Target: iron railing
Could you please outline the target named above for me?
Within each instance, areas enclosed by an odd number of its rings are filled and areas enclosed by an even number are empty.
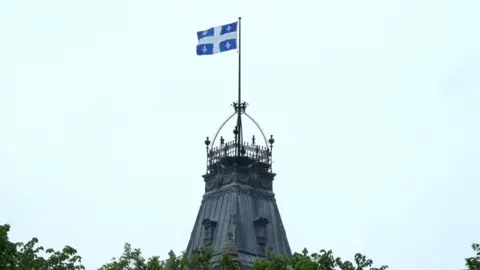
[[[234,141],[230,141],[232,142],[222,143],[218,146],[213,147],[208,150],[207,159],[207,170],[210,171],[215,168],[215,164],[224,164],[233,158],[241,157],[243,161],[244,160],[250,162],[258,162],[266,164],[269,168],[271,167],[272,159],[271,149],[266,146],[257,145],[252,143],[244,142],[238,148],[238,144]]]

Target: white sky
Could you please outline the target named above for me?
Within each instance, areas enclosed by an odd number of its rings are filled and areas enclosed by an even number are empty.
[[[243,95],[250,105],[248,111],[276,141],[274,149],[275,193],[293,251],[331,249],[339,256],[351,258],[355,252],[364,253],[380,264],[389,264],[392,270],[462,269],[472,242],[480,242],[478,204],[480,169],[480,75],[480,1],[427,1],[220,1],[168,0],[146,1],[0,1],[0,223],[12,224],[11,240],[24,241],[36,235],[44,246],[58,248],[68,244],[77,248],[88,269],[93,269],[121,254],[124,241],[142,249],[146,256],[159,255],[165,258],[170,249],[179,252],[185,250],[203,194],[205,163],[204,138],[212,135],[233,109],[229,106],[236,98],[237,76],[237,54],[233,51],[212,56],[196,57],[197,31],[234,21],[242,15]],[[257,131],[247,125],[246,138]],[[232,125],[226,127],[225,136],[230,138]]]

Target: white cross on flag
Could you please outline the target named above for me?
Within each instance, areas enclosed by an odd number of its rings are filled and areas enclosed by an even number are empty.
[[[237,28],[238,22],[232,23],[216,27],[209,28],[209,29],[197,32],[198,42],[196,52],[197,50],[197,55],[210,55],[221,52],[232,50],[237,48]]]

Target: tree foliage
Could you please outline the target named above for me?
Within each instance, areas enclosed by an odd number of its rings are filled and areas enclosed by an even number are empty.
[[[209,247],[199,247],[192,256],[187,256],[184,254],[177,256],[173,251],[169,251],[168,258],[162,262],[158,256],[151,257],[147,260],[143,258],[140,249],[132,249],[130,244],[126,243],[124,247],[124,251],[121,257],[111,259],[113,261],[104,265],[98,270],[181,270],[185,269],[206,270],[239,270],[239,265],[231,256],[223,255],[220,261],[212,267],[212,260],[214,256],[214,250]]]
[[[473,245],[472,243],[472,248],[475,253],[475,256],[473,257],[466,258],[466,263],[464,264],[468,267],[467,268],[466,270],[480,270],[480,245],[475,243]]]
[[[153,264],[154,261],[158,262],[159,257],[152,257],[148,260],[144,260],[139,249],[132,250],[131,246],[127,243],[125,246],[123,255],[117,259],[113,257],[112,262],[103,266],[98,270],[181,270],[185,269],[206,270],[240,270],[238,262],[228,255],[223,255],[219,262],[212,264],[212,260],[214,256],[214,250],[209,247],[199,247],[192,256],[188,257],[184,254],[177,257],[173,251],[170,251],[168,259],[159,263]],[[378,268],[372,267],[373,261],[360,254],[355,255],[353,262],[345,261],[338,257],[334,257],[331,251],[322,250],[318,253],[314,253],[309,256],[296,253],[290,258],[283,256],[277,256],[270,254],[267,259],[259,259],[254,262],[253,270],[285,270],[289,269],[308,270],[383,270],[388,268],[385,266]]]
[[[50,248],[45,250],[42,246],[38,246],[39,239],[33,238],[26,243],[19,242],[17,243],[10,242],[8,235],[11,227],[7,224],[0,227],[0,269],[5,270],[76,270],[85,269],[81,262],[81,258],[75,249],[69,246],[65,246],[60,252]],[[44,253],[45,257],[40,255]]]
[[[124,247],[123,255],[117,259],[113,257],[112,262],[106,264],[102,266],[99,270],[161,270],[165,269],[165,263],[160,261],[159,257],[155,256],[151,257],[147,260],[143,257],[140,249],[132,249],[131,245],[127,243]],[[177,268],[170,268],[173,269],[179,269]]]
[[[309,256],[306,252],[304,255],[296,253],[290,258],[283,256],[268,255],[270,256],[266,259],[259,259],[254,262],[253,270],[285,270],[289,269],[302,270],[384,270],[388,268],[388,266],[382,266],[379,268],[372,267],[374,261],[359,253],[355,254],[353,262],[349,261],[344,261],[339,257],[335,257],[331,251],[322,250],[318,253],[313,253]]]
[[[10,241],[8,234],[11,227],[7,224],[0,227],[0,269],[5,270],[81,270],[86,268],[81,264],[81,258],[75,249],[66,245],[60,252],[52,249],[45,249],[38,245],[39,241],[36,237],[25,243],[19,242],[15,243]],[[153,256],[147,259],[144,258],[140,249],[133,249],[130,244],[126,243],[122,254],[119,258],[113,258],[111,262],[101,266],[98,270],[182,270],[186,269],[205,270],[240,270],[239,263],[229,255],[223,255],[220,260],[212,265],[212,261],[214,257],[214,250],[209,247],[199,247],[191,257],[184,254],[177,256],[172,250],[168,254],[168,258],[162,260],[157,256]],[[373,261],[358,252],[351,261],[334,256],[332,250],[323,250],[319,252],[308,255],[306,251],[302,254],[296,253],[291,257],[280,256],[271,254],[265,259],[259,259],[254,262],[253,270],[284,270],[288,269],[301,270],[387,270],[387,266],[373,267]],[[475,255],[465,259],[466,270],[480,270],[480,244],[471,244]]]

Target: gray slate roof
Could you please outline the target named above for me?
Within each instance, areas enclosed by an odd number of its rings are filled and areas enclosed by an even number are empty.
[[[230,232],[238,249],[238,259],[243,266],[248,266],[257,258],[266,257],[269,252],[291,256],[291,251],[272,187],[275,174],[268,172],[268,165],[245,157],[236,157],[233,161],[231,157],[227,162],[220,160],[210,172],[203,176],[205,180],[205,193],[197,217],[186,252],[191,255],[197,247],[211,245],[218,254],[223,250]]]

